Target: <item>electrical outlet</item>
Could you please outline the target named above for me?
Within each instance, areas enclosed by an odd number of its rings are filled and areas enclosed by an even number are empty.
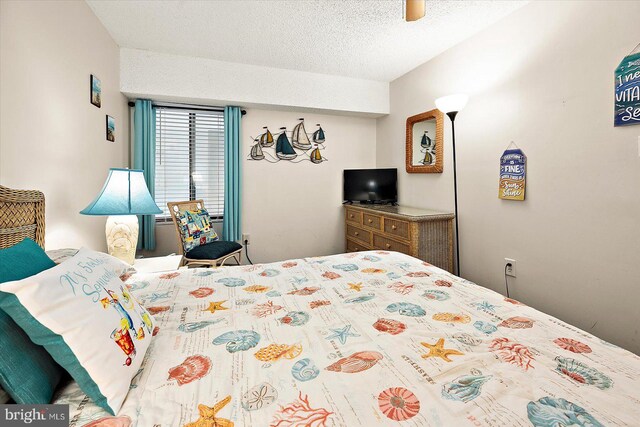
[[[516,277],[516,260],[507,258],[505,258],[504,261],[505,273],[507,276]]]
[[[250,244],[250,234],[244,234],[243,232],[242,237],[242,243],[248,245]]]

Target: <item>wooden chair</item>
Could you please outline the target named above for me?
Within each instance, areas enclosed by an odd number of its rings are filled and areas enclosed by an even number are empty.
[[[45,228],[45,201],[43,192],[32,190],[15,190],[0,185],[0,249],[11,247],[28,237],[44,248]]]
[[[203,245],[197,247],[187,252],[184,251],[184,245],[182,229],[177,216],[181,211],[190,210],[198,210],[204,208],[204,203],[202,199],[189,201],[175,202],[167,203],[176,231],[179,247],[179,251],[182,256],[179,266],[207,266],[211,267],[222,266],[228,260],[232,258],[236,260],[237,264],[241,264],[241,257],[243,246],[236,242],[219,240]]]

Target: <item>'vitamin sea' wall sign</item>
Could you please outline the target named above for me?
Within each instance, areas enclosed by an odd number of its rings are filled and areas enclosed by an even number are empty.
[[[504,152],[500,160],[499,198],[506,200],[514,200],[523,201],[525,198],[526,176],[526,157],[522,150],[517,147],[512,141],[509,146]]]
[[[640,44],[631,53],[624,58],[615,71],[615,107],[614,126],[623,126],[636,124],[640,124]]]

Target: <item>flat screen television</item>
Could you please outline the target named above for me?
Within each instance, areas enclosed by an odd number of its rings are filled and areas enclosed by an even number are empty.
[[[362,169],[344,170],[343,181],[343,201],[349,202],[370,203],[391,203],[393,204],[397,202],[397,169]]]

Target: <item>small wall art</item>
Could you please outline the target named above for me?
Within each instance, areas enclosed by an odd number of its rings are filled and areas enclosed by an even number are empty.
[[[112,116],[106,115],[106,139],[111,142],[115,142],[115,120]]]
[[[90,100],[92,104],[99,108],[101,107],[101,82],[99,78],[92,74],[90,77]]]
[[[443,173],[443,126],[444,114],[438,110],[434,109],[414,116],[408,117],[406,121],[406,144],[405,148],[406,164],[406,171],[409,173]]]
[[[640,124],[640,43],[631,53],[624,58],[615,71],[615,105],[614,126],[622,126]]]
[[[500,158],[499,199],[523,201],[525,199],[526,177],[526,156],[521,149],[520,150],[512,141]]]
[[[325,148],[325,133],[320,124],[316,124],[317,128],[313,133],[306,133],[304,118],[300,118],[298,122],[290,133],[286,127],[281,127],[275,135],[265,125],[263,132],[257,137],[253,138],[248,160],[260,161],[264,160],[271,163],[276,163],[283,160],[295,163],[309,161],[314,164],[318,164],[328,160],[322,153]]]

